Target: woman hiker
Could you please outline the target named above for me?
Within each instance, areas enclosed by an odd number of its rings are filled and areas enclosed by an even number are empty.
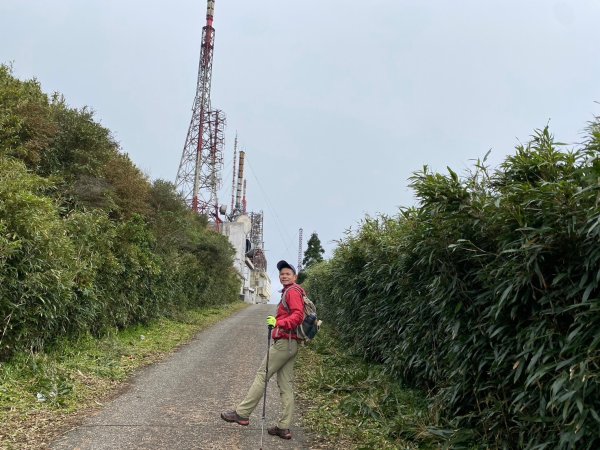
[[[267,325],[274,328],[272,333],[273,343],[269,350],[268,357],[268,370],[267,379],[270,379],[273,374],[277,374],[277,382],[280,392],[283,410],[279,422],[275,426],[268,428],[268,433],[283,439],[291,439],[290,427],[294,408],[294,394],[292,385],[294,364],[298,350],[298,339],[294,330],[304,321],[304,312],[303,289],[296,283],[297,274],[294,266],[283,260],[277,263],[280,281],[283,286],[282,297],[277,309],[276,316],[267,316]],[[249,417],[262,398],[265,387],[265,377],[267,358],[266,355],[244,400],[233,410],[221,413],[221,417],[228,422],[235,422],[246,427],[249,423]],[[283,303],[284,298],[287,308]]]

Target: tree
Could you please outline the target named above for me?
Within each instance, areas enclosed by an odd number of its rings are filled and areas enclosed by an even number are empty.
[[[304,258],[302,262],[304,269],[307,269],[314,264],[323,261],[323,257],[322,254],[326,251],[322,248],[320,240],[316,232],[313,232],[310,237],[307,244],[307,248],[304,254]]]

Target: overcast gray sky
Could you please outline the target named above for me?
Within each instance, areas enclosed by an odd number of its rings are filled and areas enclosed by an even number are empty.
[[[395,213],[399,206],[411,206],[414,200],[406,179],[424,164],[441,171],[447,166],[461,172],[491,148],[490,163],[496,165],[534,130],[549,123],[557,139],[571,144],[580,140],[587,122],[600,113],[600,57],[600,0],[505,0],[501,1],[315,0],[216,0],[212,105],[226,112],[228,124],[222,201],[229,205],[234,135],[237,129],[241,146],[247,153],[248,207],[265,213],[265,244],[274,288],[278,285],[275,267],[277,259],[297,260],[297,229],[304,228],[305,242],[312,231],[317,231],[329,256],[345,229],[357,224],[365,214]],[[188,127],[195,90],[201,32],[205,22],[206,0],[0,0],[0,62],[12,62],[17,78],[37,78],[46,92],[60,91],[73,107],[90,106],[96,111],[96,118],[113,132],[123,149],[148,176],[174,181]]]

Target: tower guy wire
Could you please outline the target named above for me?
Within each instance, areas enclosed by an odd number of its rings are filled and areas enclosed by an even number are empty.
[[[263,187],[252,166],[249,160],[246,158],[247,165],[262,193],[266,204],[272,216],[275,220],[275,224],[279,234],[282,242],[285,247],[284,253],[287,253],[294,241],[287,229],[283,224],[279,216],[274,208],[266,191]]]

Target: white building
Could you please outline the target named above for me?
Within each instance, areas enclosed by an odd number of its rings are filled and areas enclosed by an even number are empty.
[[[261,270],[256,270],[251,260],[247,255],[251,249],[251,244],[248,237],[251,230],[251,220],[247,215],[243,214],[236,218],[233,222],[224,222],[222,225],[222,233],[228,237],[229,241],[235,250],[234,267],[240,279],[240,298],[245,302],[254,304],[259,303],[267,303],[271,296],[271,284],[270,279],[265,271]]]
[[[271,281],[266,271],[260,270],[256,270],[251,273],[251,281],[250,286],[255,290],[256,298],[256,303],[268,303],[271,297],[272,292]]]

